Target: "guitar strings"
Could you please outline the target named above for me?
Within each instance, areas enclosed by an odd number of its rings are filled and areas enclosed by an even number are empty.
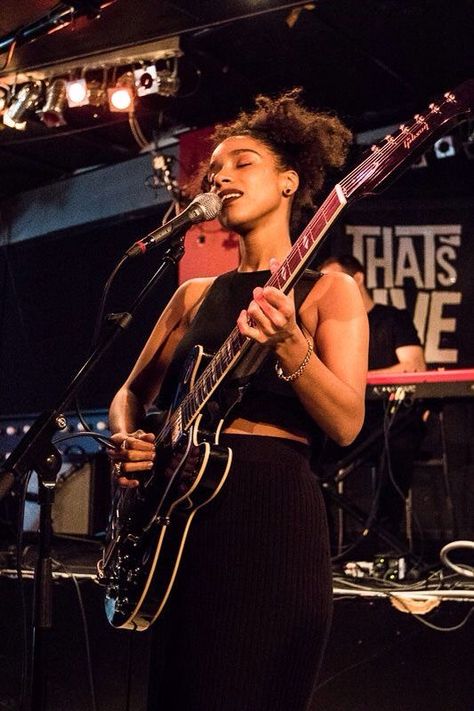
[[[161,443],[175,427],[182,431],[187,429],[227,369],[236,357],[242,355],[242,349],[248,339],[240,334],[236,326],[194,384],[193,391],[185,395],[157,438]],[[305,260],[318,244],[323,235],[322,230],[330,221],[341,201],[334,188],[302,232],[278,270],[271,276],[264,286],[284,287],[285,283],[290,284],[288,277],[294,278],[297,274],[297,266],[301,272],[305,264]],[[350,197],[354,189],[360,182],[368,168],[374,168],[369,177],[376,178],[385,167],[386,160],[401,146],[408,135],[413,135],[414,130],[436,114],[440,114],[443,120],[439,122],[438,128],[451,117],[442,117],[442,108],[449,104],[456,103],[455,95],[448,92],[441,104],[430,104],[430,111],[424,116],[419,114],[410,125],[401,125],[398,135],[386,136],[384,145],[375,144],[371,154],[339,183],[346,198]],[[315,228],[320,228],[315,236]],[[412,142],[416,144],[416,136]]]
[[[450,116],[442,117],[442,110],[448,105],[456,103],[456,98],[453,93],[447,92],[444,101],[438,104],[434,103],[429,106],[430,110],[425,116],[421,114],[409,125],[402,124],[397,135],[393,135],[387,136],[384,140],[386,145],[375,144],[373,152],[345,178],[339,184],[350,193],[354,187],[360,180],[360,174],[370,165],[373,160],[378,158],[385,159],[394,151],[399,148],[407,136],[413,132],[416,128],[424,123],[438,113],[442,119],[436,128],[439,128],[443,123],[451,118]],[[378,166],[376,171],[371,175],[376,176],[384,166]]]

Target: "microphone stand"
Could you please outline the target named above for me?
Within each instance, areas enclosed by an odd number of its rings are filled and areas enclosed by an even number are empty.
[[[51,545],[53,532],[51,515],[55,494],[56,478],[62,463],[61,454],[51,440],[56,432],[66,427],[67,422],[63,413],[75,396],[79,388],[119,334],[128,327],[137,308],[155,285],[167,272],[171,265],[176,265],[184,253],[184,236],[173,240],[162,258],[162,262],[155,273],[139,293],[128,312],[108,315],[109,327],[90,355],[73,378],[54,408],[41,414],[10,455],[0,470],[0,501],[16,482],[23,483],[31,470],[37,471],[38,477],[40,516],[38,554],[34,578],[32,664],[30,710],[35,711],[47,711],[47,644],[52,625],[52,570]]]

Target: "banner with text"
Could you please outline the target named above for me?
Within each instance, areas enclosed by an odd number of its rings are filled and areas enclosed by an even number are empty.
[[[432,200],[373,200],[362,202],[349,209],[337,227],[330,243],[331,255],[352,253],[365,267],[367,286],[376,302],[390,304],[410,311],[425,349],[425,358],[430,367],[474,367],[474,205],[465,200],[444,201],[436,203]]]

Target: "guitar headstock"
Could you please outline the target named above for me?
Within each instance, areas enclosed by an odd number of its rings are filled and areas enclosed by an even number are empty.
[[[339,183],[347,199],[373,194],[383,189],[385,181],[398,169],[408,167],[410,161],[429,140],[438,135],[441,129],[454,120],[474,111],[474,78],[465,82],[452,91],[448,91],[439,99],[430,104],[427,111],[421,114],[416,114],[410,122],[402,124],[399,129],[372,147],[369,155],[345,178]]]

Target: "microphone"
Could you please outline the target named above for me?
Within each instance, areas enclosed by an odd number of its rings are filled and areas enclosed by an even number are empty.
[[[218,215],[222,207],[222,199],[216,194],[210,192],[197,195],[184,211],[140,240],[134,243],[126,252],[126,256],[131,257],[142,255],[151,248],[157,246],[167,239],[173,236],[178,232],[186,230],[190,225],[213,219]]]

